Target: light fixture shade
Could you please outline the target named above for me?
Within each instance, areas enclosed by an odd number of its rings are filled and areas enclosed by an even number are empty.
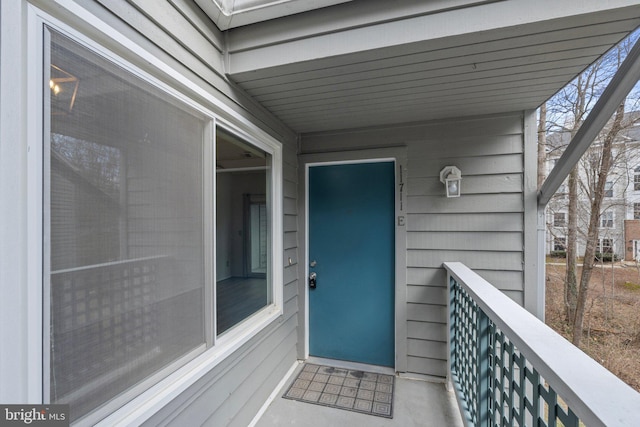
[[[456,197],[460,197],[461,191],[461,170],[454,166],[445,166],[440,173],[440,181],[445,185],[446,193],[446,197],[451,198]]]
[[[51,92],[52,100],[51,98],[52,115],[65,115],[71,113],[77,97],[79,86],[79,79],[70,73],[51,63],[49,85]]]

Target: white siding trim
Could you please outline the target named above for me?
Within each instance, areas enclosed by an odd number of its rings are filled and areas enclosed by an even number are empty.
[[[545,283],[541,281],[544,277],[544,253],[540,259],[538,240],[541,239],[544,247],[544,233],[541,237],[538,232],[537,174],[537,114],[536,110],[524,111],[523,128],[524,162],[523,166],[524,180],[523,192],[524,202],[524,245],[523,250],[524,266],[524,308],[540,319],[544,319],[544,295]]]
[[[39,85],[32,85],[31,82],[41,82],[43,77],[41,67],[29,66],[27,70],[27,101],[26,110],[28,155],[27,162],[27,262],[27,338],[28,394],[31,401],[43,402],[43,374],[49,370],[45,370],[43,360],[43,330],[44,322],[43,303],[49,301],[43,294],[43,245],[49,242],[43,242],[43,175],[42,160],[44,155],[42,142],[43,114],[29,114],[35,111],[42,112],[43,95]],[[41,63],[43,58],[42,35],[33,31],[27,31],[28,63],[35,64]],[[27,17],[29,30],[38,23],[33,8],[29,7]]]
[[[281,392],[298,367],[302,362],[300,361],[296,361],[287,372],[268,398],[264,403],[258,412],[249,424],[248,427],[254,427],[259,421],[262,416],[266,411],[272,402],[277,398],[278,398]]]

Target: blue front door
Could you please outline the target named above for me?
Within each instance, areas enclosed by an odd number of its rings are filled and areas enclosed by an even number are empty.
[[[395,230],[394,217],[395,207],[394,162],[377,162],[313,166],[309,168],[309,271],[316,274],[316,288],[309,288],[309,329],[310,355],[394,367],[394,326]]]

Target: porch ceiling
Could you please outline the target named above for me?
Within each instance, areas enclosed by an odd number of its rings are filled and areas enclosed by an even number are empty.
[[[227,68],[228,77],[296,132],[302,133],[364,127],[529,109],[535,109],[606,51],[640,25],[640,5],[633,1],[610,1],[588,0],[566,4],[551,0],[471,1],[467,0],[394,2],[371,0],[355,1],[229,30]]]

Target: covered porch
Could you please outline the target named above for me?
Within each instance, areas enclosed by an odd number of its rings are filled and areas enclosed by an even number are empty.
[[[482,426],[486,425],[603,426],[634,426],[640,419],[640,395],[588,356],[503,294],[463,264],[454,262],[444,264],[448,274],[449,310],[448,335],[450,374],[445,382],[435,382],[400,374],[396,378],[392,418],[383,418],[352,408],[336,408],[318,403],[318,395],[295,401],[283,397],[296,385],[292,384],[307,364],[324,365],[346,370],[361,370],[376,373],[395,375],[392,369],[341,361],[312,358],[293,366],[250,425],[261,427],[292,425],[309,427],[335,425],[390,427],[395,426]]]
[[[59,174],[77,179],[78,169],[55,163],[55,139],[45,138],[51,121],[64,133],[128,154],[113,162],[120,191],[102,191],[109,203],[94,206],[99,218],[121,209],[104,227],[115,240],[97,239],[95,226],[89,230],[87,242],[110,254],[97,253],[94,261],[78,261],[78,269],[144,260],[162,262],[162,266],[138,268],[154,278],[140,282],[179,302],[180,311],[160,306],[164,324],[147,315],[153,326],[189,326],[192,335],[167,327],[149,328],[148,345],[176,350],[148,373],[135,369],[138,356],[126,351],[109,372],[131,381],[91,404],[72,420],[78,425],[331,426],[584,425],[639,425],[640,396],[544,325],[544,225],[541,210],[612,105],[601,107],[540,194],[536,183],[536,108],[640,24],[640,4],[631,0],[563,2],[518,0],[368,1],[170,0],[159,5],[147,0],[19,0],[0,3],[1,112],[0,145],[0,224],[0,267],[4,297],[0,303],[0,339],[13,344],[0,348],[0,403],[68,403],[49,393],[59,383],[50,370],[50,302],[42,283],[69,273],[67,266],[52,269],[51,242],[65,241],[78,227],[60,210],[60,237],[49,230],[55,208],[49,199]],[[390,257],[386,288],[386,373],[395,377],[394,418],[384,418],[281,398],[304,365],[314,362],[311,285],[325,288],[329,275],[318,268],[331,264],[312,255],[309,225],[309,166],[391,163],[387,201]],[[85,108],[92,121],[74,119],[70,108],[47,115],[56,85],[47,73],[90,57],[95,63],[73,97],[75,111]],[[355,266],[352,257],[371,242],[363,240],[348,256],[338,256],[351,273],[378,277],[377,261]],[[460,197],[447,198],[440,171],[453,166],[462,173]],[[136,104],[142,86],[159,108]],[[349,301],[357,319],[367,308],[361,297]],[[257,307],[250,303],[251,282],[260,284]],[[66,351],[81,354],[83,340],[74,338]],[[86,379],[65,353],[69,373]],[[159,147],[182,160],[148,154]],[[378,212],[360,212],[350,226]],[[372,366],[337,366],[341,369],[376,370]],[[604,97],[614,105],[623,90]],[[98,377],[94,389],[102,393],[106,382]],[[78,244],[78,258],[93,254]],[[137,236],[157,230],[163,238]],[[166,261],[177,254],[183,268]],[[105,298],[104,313],[117,304]],[[82,389],[73,385],[68,392],[82,396]],[[189,298],[174,298],[183,287]],[[613,85],[622,89],[633,76]],[[141,375],[133,379],[122,366]],[[325,193],[336,200],[335,188]]]

